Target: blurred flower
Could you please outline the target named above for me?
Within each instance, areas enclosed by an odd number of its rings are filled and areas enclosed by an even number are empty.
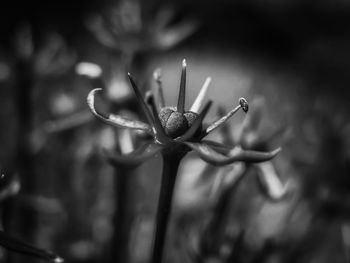
[[[15,37],[14,44],[14,51],[18,59],[27,63],[28,68],[36,77],[46,77],[59,75],[64,73],[75,64],[76,57],[75,53],[68,49],[62,37],[56,33],[51,33],[47,35],[42,44],[42,46],[35,44],[33,37],[32,30],[29,24],[24,24],[18,31]]]
[[[95,14],[88,19],[86,24],[89,30],[93,33],[100,43],[109,48],[121,51],[127,54],[132,54],[151,49],[166,49],[170,48],[183,40],[193,33],[197,27],[197,23],[192,20],[186,20],[171,26],[167,26],[174,16],[174,11],[168,8],[163,8],[154,14],[150,14],[145,11],[149,9],[148,2],[143,4],[143,1],[130,1],[123,0],[118,3],[118,5],[111,7],[102,15]]]
[[[262,114],[265,102],[264,98],[257,98],[252,103],[252,112],[245,120],[235,139],[229,134],[223,134],[225,141],[234,141],[246,150],[260,150],[264,151],[268,150],[275,139],[286,133],[286,128],[282,126],[275,128],[275,130],[266,130],[260,129],[262,118]],[[257,177],[262,189],[267,195],[267,196],[273,200],[278,200],[287,196],[289,183],[283,183],[277,173],[274,164],[270,161],[253,164],[252,167],[257,171]],[[246,164],[246,169],[252,165]]]
[[[212,101],[208,101],[199,115],[196,110],[200,107],[204,98],[201,94],[201,102],[196,101],[190,111],[185,111],[184,107],[185,101],[186,73],[186,61],[183,59],[179,96],[177,107],[166,107],[161,104],[165,101],[161,96],[162,92],[158,92],[156,96],[149,93],[147,100],[151,106],[153,112],[151,112],[136,85],[130,74],[128,75],[133,89],[140,105],[146,116],[148,123],[128,119],[118,115],[111,114],[104,116],[97,112],[95,108],[95,95],[102,89],[95,89],[90,92],[88,96],[88,104],[93,114],[99,119],[107,123],[118,127],[141,130],[153,137],[153,142],[147,143],[135,151],[127,155],[122,156],[117,154],[110,158],[115,162],[122,164],[136,165],[162,151],[177,151],[184,154],[191,149],[198,153],[203,160],[214,165],[224,165],[239,161],[254,162],[261,162],[269,160],[275,156],[281,149],[277,149],[271,152],[262,152],[247,150],[236,148],[231,149],[222,144],[211,141],[201,140],[206,136],[224,123],[236,112],[241,108],[246,112],[249,106],[244,98],[239,99],[239,105],[224,116],[211,124],[206,128],[201,130],[202,122],[208,111],[211,105]],[[162,106],[158,113],[158,105]],[[162,90],[161,84],[158,89]],[[154,97],[159,101],[156,102]]]

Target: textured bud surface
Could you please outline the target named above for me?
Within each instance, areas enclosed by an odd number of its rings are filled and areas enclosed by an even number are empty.
[[[176,108],[170,107],[165,107],[160,110],[159,117],[166,134],[171,137],[174,138],[178,137],[184,134],[192,125],[195,120],[198,116],[198,114],[189,111],[184,113],[179,113],[181,112],[176,111]]]

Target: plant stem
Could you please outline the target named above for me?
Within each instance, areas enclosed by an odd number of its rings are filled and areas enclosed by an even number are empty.
[[[120,166],[116,168],[116,203],[117,209],[114,216],[114,231],[112,253],[112,260],[116,262],[129,262],[129,249],[130,234],[134,217],[134,213],[133,186],[135,180],[133,179],[136,175],[133,167]]]
[[[152,263],[161,263],[165,242],[166,233],[169,217],[171,211],[171,207],[173,192],[176,180],[176,177],[179,165],[183,155],[178,153],[170,152],[163,152],[163,168],[161,186],[160,190],[160,194],[157,211],[156,218],[156,228],[154,241],[153,248],[152,259]]]

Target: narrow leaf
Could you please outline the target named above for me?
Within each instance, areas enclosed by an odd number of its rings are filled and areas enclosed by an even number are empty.
[[[213,165],[225,165],[233,163],[238,161],[249,162],[263,162],[271,159],[276,156],[280,149],[279,148],[271,152],[267,152],[249,151],[238,148],[234,148],[229,155],[224,155],[219,153],[214,150],[208,145],[204,143],[195,143],[185,142],[185,144],[198,153],[200,157],[205,161]]]
[[[14,238],[8,236],[2,231],[0,231],[0,246],[2,246],[10,250],[15,252],[32,256],[56,263],[60,263],[64,261],[63,259],[52,252],[41,249],[34,247]]]

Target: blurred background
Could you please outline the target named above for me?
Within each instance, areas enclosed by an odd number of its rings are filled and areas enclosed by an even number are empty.
[[[207,96],[215,101],[206,121],[212,121],[235,106],[238,98],[245,97],[250,103],[250,112],[236,114],[226,127],[211,137],[229,145],[268,151],[280,146],[284,149],[273,161],[257,165],[238,163],[219,168],[211,167],[191,153],[183,161],[177,183],[165,253],[164,262],[248,262],[350,262],[350,124],[349,120],[350,82],[350,3],[346,1],[288,1],[248,1],[176,1],[138,0],[14,1],[3,0],[0,11],[0,171],[5,176],[0,187],[0,202],[1,228],[7,233],[35,246],[55,251],[68,262],[148,262],[152,243],[155,211],[159,193],[161,160],[158,156],[134,170],[110,165],[103,156],[102,149],[123,150],[124,144],[137,144],[142,138],[123,137],[123,130],[108,126],[93,117],[86,104],[86,96],[92,88],[102,87],[104,92],[98,106],[102,111],[124,114],[141,120],[145,117],[138,108],[126,77],[127,71],[131,72],[144,92],[155,87],[153,71],[161,67],[166,105],[176,105],[182,59],[187,58],[187,104],[188,108],[207,77],[213,78]],[[39,260],[0,249],[0,262],[39,262]]]

